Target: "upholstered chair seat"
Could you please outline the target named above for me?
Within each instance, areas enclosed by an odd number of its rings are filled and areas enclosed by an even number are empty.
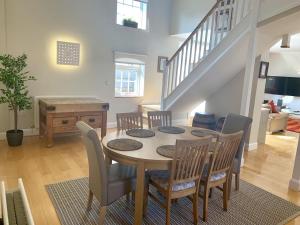
[[[226,178],[226,173],[224,172],[219,172],[221,173],[211,174],[210,180],[211,182],[218,181],[222,179]],[[206,164],[204,168],[204,170],[202,174],[201,180],[204,181],[207,179],[208,173],[208,164]]]
[[[170,177],[170,171],[162,170],[158,170],[156,171],[151,171],[148,173],[149,179],[151,179],[152,182],[154,182],[159,185],[165,189],[167,190]],[[187,182],[179,183],[172,185],[172,191],[177,192],[175,191],[180,191],[195,187],[195,181],[190,181],[192,182]]]

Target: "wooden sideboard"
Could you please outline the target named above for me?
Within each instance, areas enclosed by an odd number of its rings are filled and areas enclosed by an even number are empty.
[[[107,112],[109,109],[109,104],[105,103],[98,99],[94,98],[41,98],[39,101],[39,130],[40,136],[46,136],[47,140],[47,146],[52,148],[53,144],[53,136],[57,134],[63,134],[78,133],[79,131],[76,126],[76,121],[83,121],[87,123],[94,128],[101,128],[101,137],[104,137],[106,135],[107,123]]]

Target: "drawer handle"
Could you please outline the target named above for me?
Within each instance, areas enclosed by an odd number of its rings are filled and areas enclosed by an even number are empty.
[[[89,121],[90,123],[94,123],[95,121],[95,119],[94,118],[90,118]]]
[[[67,120],[62,120],[62,124],[68,124],[70,122]]]

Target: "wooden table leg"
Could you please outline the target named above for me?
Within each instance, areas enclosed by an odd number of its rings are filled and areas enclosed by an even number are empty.
[[[143,202],[144,190],[145,172],[145,167],[144,162],[139,162],[137,166],[137,176],[136,183],[135,202],[135,217],[134,224],[136,225],[140,225],[142,224],[143,216]]]

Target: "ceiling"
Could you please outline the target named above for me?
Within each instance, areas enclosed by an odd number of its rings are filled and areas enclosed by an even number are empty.
[[[276,43],[276,44],[271,47],[270,52],[274,53],[291,52],[300,52],[300,33],[296,34],[291,36],[290,48],[281,48],[281,40]]]

